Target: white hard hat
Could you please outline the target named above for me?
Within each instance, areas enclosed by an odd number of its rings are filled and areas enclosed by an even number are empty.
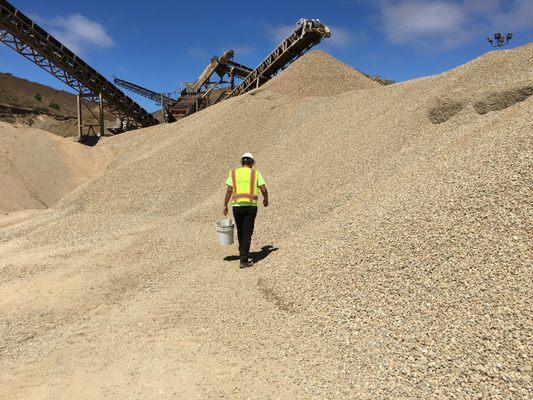
[[[245,153],[242,157],[243,159],[245,158],[249,158],[253,160],[254,160],[254,156],[250,153],[249,152]]]

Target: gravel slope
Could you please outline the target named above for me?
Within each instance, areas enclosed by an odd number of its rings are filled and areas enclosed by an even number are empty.
[[[265,84],[263,88],[271,91],[288,95],[308,97],[306,96],[327,96],[336,95],[350,90],[367,89],[380,86],[380,84],[369,78],[360,72],[349,66],[340,62],[328,54],[320,50],[310,52],[296,62],[291,64],[278,76]]]
[[[0,231],[0,388],[11,398],[173,398],[292,399],[461,398],[528,399],[531,393],[531,221],[533,100],[529,93],[533,84],[533,44],[512,50],[491,52],[468,64],[438,76],[382,87],[353,72],[353,86],[328,81],[326,94],[319,76],[315,84],[307,78],[325,64],[331,76],[349,76],[346,66],[321,53],[309,53],[263,88],[219,104],[172,124],[132,132],[98,144],[93,150],[117,155],[104,174],[77,189],[47,213]],[[253,268],[244,271],[224,258],[235,253],[233,248],[219,248],[214,241],[213,223],[220,215],[226,173],[245,150],[255,154],[272,196],[271,207],[260,210],[253,249],[272,246],[270,254]],[[509,73],[495,81],[492,72],[505,68]],[[291,83],[282,84],[285,74],[292,74]]]
[[[65,139],[44,131],[32,128],[15,128],[8,124],[0,122],[0,188],[0,213],[4,214],[33,209],[44,209],[50,207],[81,184],[97,176],[104,168],[111,155],[107,156],[105,151],[99,151],[95,152],[71,139]]]

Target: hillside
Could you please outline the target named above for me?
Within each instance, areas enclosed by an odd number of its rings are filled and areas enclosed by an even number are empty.
[[[25,110],[30,110],[41,113],[61,117],[75,118],[77,114],[76,111],[76,96],[68,92],[52,88],[48,86],[17,77],[8,73],[0,73],[0,103],[4,106]],[[49,103],[56,103],[60,108],[50,108]]]
[[[9,73],[0,73],[0,121],[21,127],[30,127],[46,131],[64,137],[72,137],[77,136],[77,123],[76,96],[71,93],[17,77]],[[116,121],[114,117],[106,114],[106,120],[110,123]],[[95,122],[92,118],[86,118],[85,123]],[[92,105],[96,111],[95,103],[87,103]]]
[[[379,85],[322,52],[310,52],[262,88],[223,102],[177,122],[136,131],[99,142],[92,151],[115,159],[49,210],[26,221],[0,229],[0,389],[8,398],[33,399],[155,398],[308,399],[488,398],[497,399],[528,399],[531,389],[531,257],[533,90],[533,48],[532,44],[512,50],[492,52],[442,75],[386,86]],[[252,269],[238,270],[234,249],[216,245],[213,224],[221,215],[225,176],[246,150],[254,153],[271,194],[271,207],[260,209],[252,248],[261,259]],[[508,71],[494,80],[494,71]]]

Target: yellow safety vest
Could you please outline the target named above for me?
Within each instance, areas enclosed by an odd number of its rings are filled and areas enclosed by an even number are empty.
[[[233,169],[231,173],[233,186],[233,191],[232,202],[247,205],[257,205],[258,196],[257,177],[256,171],[251,168],[245,167]]]

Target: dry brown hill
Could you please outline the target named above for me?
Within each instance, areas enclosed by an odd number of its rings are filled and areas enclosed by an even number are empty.
[[[0,73],[0,103],[4,107],[10,107],[21,112],[28,111],[60,117],[76,118],[76,99],[75,95],[65,91],[55,89],[48,86],[17,77],[7,73]],[[57,104],[60,108],[54,108],[50,107],[51,102]]]
[[[15,126],[30,127],[46,131],[64,137],[77,136],[77,121],[76,98],[74,94],[14,76],[9,73],[0,73],[0,121],[6,122]],[[106,114],[106,120],[112,123],[116,120],[113,116]],[[95,122],[90,118],[86,118],[85,123]],[[92,103],[88,103],[96,110],[96,106]]]
[[[111,152],[117,156],[101,176],[78,188],[48,212],[0,231],[0,389],[9,398],[91,399],[105,397],[119,400],[133,393],[140,398],[255,398],[328,399],[467,398],[528,399],[531,388],[531,216],[533,104],[532,96],[533,44],[512,50],[493,52],[446,74],[384,87],[368,83],[354,72],[353,90],[346,91],[347,81],[309,81],[305,65],[322,54],[309,54],[259,90],[231,99],[175,123],[129,133],[100,142],[93,150]],[[215,243],[213,222],[220,217],[225,176],[244,151],[254,152],[271,193],[271,207],[260,210],[253,248],[262,259],[253,269],[241,270],[226,258],[235,254],[235,248],[221,248]],[[345,68],[332,60],[331,75],[345,75]],[[294,73],[289,85],[307,92],[289,89],[282,83],[284,74]],[[508,70],[504,79],[494,79],[494,71]]]

